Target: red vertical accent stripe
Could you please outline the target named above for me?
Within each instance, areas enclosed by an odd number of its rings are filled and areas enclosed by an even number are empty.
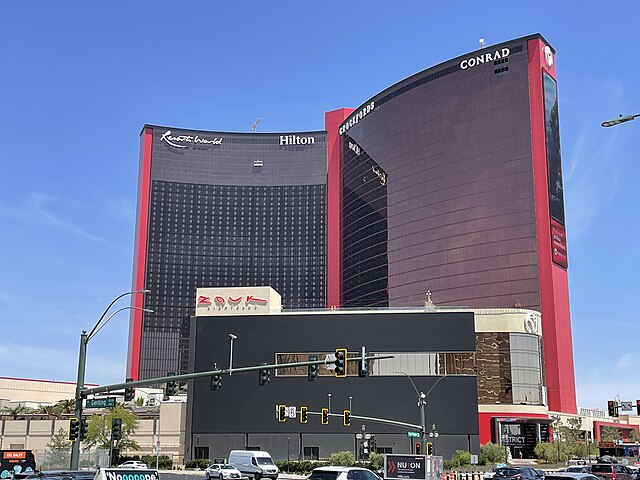
[[[549,206],[543,87],[542,74],[544,70],[555,79],[555,53],[553,65],[548,66],[545,60],[544,49],[546,45],[541,39],[528,40],[528,67],[534,184],[540,281],[542,324],[542,331],[544,346],[544,357],[548,404],[549,410],[570,413],[577,413],[569,304],[567,271],[552,262],[551,228],[551,220]]]
[[[341,172],[342,160],[341,143],[339,133],[340,124],[355,110],[346,108],[325,112],[325,129],[327,133],[327,255],[327,307],[340,307],[342,303],[341,292],[342,277],[341,272],[342,259],[341,252],[342,235],[341,228]]]
[[[153,131],[152,127],[145,127],[141,134],[139,161],[137,210],[134,249],[134,260],[132,286],[133,291],[145,289],[148,232],[149,224],[152,149]],[[143,312],[131,309],[129,329],[127,368],[127,376],[135,380],[139,379],[142,332]],[[144,294],[134,294],[131,300],[131,305],[140,308],[144,307]]]

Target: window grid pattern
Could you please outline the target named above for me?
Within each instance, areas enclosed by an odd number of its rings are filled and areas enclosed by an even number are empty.
[[[194,314],[195,288],[207,286],[271,286],[282,295],[283,308],[317,308],[325,306],[326,249],[325,233],[326,185],[261,186],[208,185],[154,180],[152,184],[146,279],[146,287],[152,292],[146,295],[146,306],[155,312],[144,317],[141,359],[141,378],[164,375],[169,371],[186,373],[188,366],[190,315]]]

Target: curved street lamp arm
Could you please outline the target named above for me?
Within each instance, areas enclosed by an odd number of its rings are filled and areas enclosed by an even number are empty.
[[[408,378],[412,385],[419,399],[421,397],[421,393],[417,388],[413,380],[410,376],[410,375],[405,372],[401,371],[396,371],[393,373],[398,373],[402,374]]]
[[[127,309],[143,311],[149,313],[154,313],[153,310],[139,307],[131,306],[125,306],[113,312],[96,330],[95,326],[91,333],[87,337],[87,342],[92,338],[108,323],[110,319],[118,313],[124,310],[129,310]]]
[[[439,382],[445,378],[446,378],[446,375],[443,375],[435,382],[425,395],[425,399],[427,397],[436,386]]]
[[[142,293],[150,293],[150,290],[142,289],[144,290],[131,291],[123,293],[112,300],[112,301],[104,311],[101,316],[92,329],[88,335],[88,339],[94,336],[99,325],[102,321],[105,316],[112,306],[121,298],[128,295]]]

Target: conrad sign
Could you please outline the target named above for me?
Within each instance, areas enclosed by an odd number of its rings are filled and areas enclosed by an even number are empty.
[[[465,69],[472,68],[482,64],[498,60],[505,58],[509,56],[510,52],[509,48],[505,48],[507,47],[501,49],[494,52],[489,52],[469,58],[462,60],[460,64],[460,68],[464,70]]]

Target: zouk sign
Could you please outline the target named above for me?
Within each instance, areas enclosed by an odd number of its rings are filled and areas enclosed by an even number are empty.
[[[274,290],[270,287],[222,287],[218,288],[198,288],[196,292],[196,316],[234,315],[261,314],[281,311],[281,296]]]

